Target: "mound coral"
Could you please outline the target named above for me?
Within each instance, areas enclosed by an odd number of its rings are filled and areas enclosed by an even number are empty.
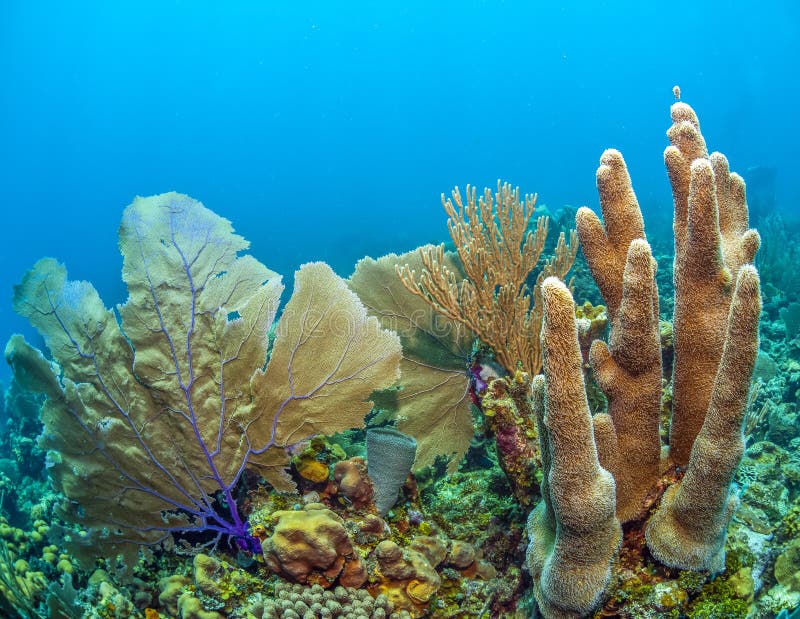
[[[262,543],[265,562],[274,571],[295,582],[317,584],[327,588],[338,578],[341,585],[358,588],[366,581],[366,572],[356,553],[343,521],[337,514],[320,504],[308,504],[304,510],[278,511],[271,515],[276,522],[273,534]]]
[[[54,360],[50,362],[20,336],[13,336],[5,351],[19,385],[44,394],[42,447],[48,451],[49,474],[62,495],[61,516],[84,530],[71,536],[73,552],[87,561],[124,554],[127,565],[131,565],[138,547],[163,540],[176,531],[202,531],[218,539],[227,535],[249,549],[256,550],[236,501],[237,486],[247,468],[255,470],[279,490],[294,487],[285,470],[289,461],[287,448],[313,435],[333,433],[362,425],[372,390],[390,386],[398,377],[400,340],[371,317],[345,283],[325,263],[304,264],[296,274],[294,293],[276,323],[282,279],[248,255],[238,255],[249,243],[233,232],[230,223],[187,196],[173,193],[136,199],[125,211],[119,233],[129,299],[115,309],[106,308],[91,283],[67,280],[66,268],[51,259],[40,260],[15,289],[14,308],[39,330]]]
[[[390,617],[403,617],[400,613],[392,614],[394,606],[386,597],[381,595],[374,598],[365,590],[350,589],[340,586],[332,590],[326,590],[318,585],[307,587],[295,584],[277,583],[274,595],[269,597],[259,594],[250,601],[244,612],[235,616],[241,617],[269,619],[288,616],[295,617],[312,617],[330,618],[343,617],[355,619],[386,619]]]

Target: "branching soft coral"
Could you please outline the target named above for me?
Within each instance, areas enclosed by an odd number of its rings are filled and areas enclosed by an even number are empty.
[[[528,229],[536,204],[536,195],[521,196],[518,188],[499,183],[495,195],[488,187],[479,199],[474,188],[467,186],[465,204],[457,187],[452,193],[452,200],[442,196],[442,203],[449,217],[448,227],[466,277],[461,279],[460,274],[449,268],[445,260],[443,246],[419,248],[422,266],[419,273],[408,265],[398,265],[398,274],[407,289],[424,300],[441,314],[464,325],[494,350],[500,364],[512,375],[520,364],[522,369],[535,375],[541,368],[541,353],[539,342],[542,318],[542,307],[539,288],[545,278],[552,275],[563,278],[572,266],[578,249],[577,237],[572,230],[568,243],[562,233],[558,241],[554,257],[545,261],[533,290],[525,284],[538,263],[546,241],[549,219],[545,216],[537,217],[535,231]]]
[[[395,265],[402,264],[417,268],[421,267],[420,250],[399,255],[391,254],[375,260],[367,258],[360,261],[349,281],[351,288],[381,325],[398,333],[403,347],[401,366],[402,377],[399,389],[393,388],[375,395],[375,401],[380,408],[393,414],[399,430],[415,437],[417,441],[416,470],[434,464],[437,457],[447,458],[449,472],[455,472],[468,448],[473,437],[469,376],[466,369],[472,349],[474,334],[457,322],[442,317],[423,299],[408,292],[396,275]],[[452,254],[445,254],[444,263],[449,269],[459,270]],[[421,251],[432,250],[433,246],[425,246]]]

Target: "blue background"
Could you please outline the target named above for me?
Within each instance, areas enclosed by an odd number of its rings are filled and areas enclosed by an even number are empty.
[[[456,184],[494,185],[499,177],[532,192],[553,209],[566,204],[596,206],[594,172],[602,149],[612,146],[624,151],[642,206],[656,218],[671,215],[671,197],[662,161],[673,84],[681,84],[683,99],[697,109],[710,147],[727,153],[735,171],[761,164],[778,167],[777,203],[789,211],[800,203],[797,118],[800,11],[798,2],[705,2],[420,2],[34,2],[6,0],[0,3],[0,257],[0,339],[30,328],[10,311],[12,286],[38,258],[47,254],[67,263],[72,278],[92,280],[108,305],[125,300],[115,236],[121,213],[134,196],[175,190],[187,193],[226,218],[252,243],[251,253],[291,281],[292,270],[307,260],[324,259],[345,276],[359,257],[408,250],[424,242],[445,240],[448,234],[438,196]]]

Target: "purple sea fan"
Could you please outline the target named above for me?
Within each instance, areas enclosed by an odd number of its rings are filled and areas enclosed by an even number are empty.
[[[122,554],[129,566],[139,545],[154,544],[176,532],[203,531],[241,541],[248,538],[247,524],[237,508],[234,491],[246,468],[254,469],[278,489],[289,489],[287,446],[316,434],[327,434],[362,425],[372,390],[393,384],[398,374],[400,347],[397,335],[382,328],[325,263],[306,264],[296,273],[295,290],[282,315],[271,350],[267,334],[273,326],[283,288],[280,278],[249,255],[238,256],[249,244],[233,232],[230,223],[185,195],[172,193],[137,199],[125,211],[119,233],[129,299],[115,310],[105,308],[92,284],[67,280],[66,268],[51,259],[40,260],[15,289],[14,307],[40,331],[54,359],[52,363],[20,336],[12,336],[5,353],[21,386],[44,393],[42,447],[48,451],[50,477],[64,497],[60,515],[88,532],[88,552],[72,547],[85,561]]]

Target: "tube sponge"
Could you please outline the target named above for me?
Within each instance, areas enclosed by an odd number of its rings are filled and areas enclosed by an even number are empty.
[[[414,438],[392,428],[371,428],[366,433],[366,439],[368,466],[368,473],[375,486],[375,502],[380,514],[385,515],[393,507],[397,500],[398,493],[408,476],[415,459],[417,443]]]

